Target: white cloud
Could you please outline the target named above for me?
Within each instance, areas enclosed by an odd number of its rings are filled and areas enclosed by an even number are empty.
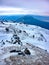
[[[41,15],[45,15],[45,12],[44,14],[41,10],[37,9],[39,10],[33,9],[35,10],[21,8],[17,8],[7,7],[0,7],[0,15],[10,15],[23,14],[28,14]]]
[[[34,13],[38,11],[36,10],[29,10],[21,8],[17,8],[5,7],[0,7],[0,15],[4,15],[15,14],[34,14]]]

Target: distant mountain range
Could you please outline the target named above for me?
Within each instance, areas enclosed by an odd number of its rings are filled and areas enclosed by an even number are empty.
[[[30,15],[27,15],[23,16],[17,19],[16,21],[18,22],[22,22],[26,24],[30,24],[40,26],[44,28],[45,28],[49,29],[49,22],[41,21],[43,20],[39,19],[41,20],[37,19],[38,17],[35,18],[35,16]]]
[[[9,16],[11,15],[7,16],[0,16],[0,20],[2,20],[3,22],[3,20],[7,22],[9,20],[13,21],[14,22],[21,22],[27,24],[35,25],[40,26],[44,28],[49,29],[49,16],[44,16],[32,15],[17,15]],[[47,23],[47,21],[48,21],[48,22]]]

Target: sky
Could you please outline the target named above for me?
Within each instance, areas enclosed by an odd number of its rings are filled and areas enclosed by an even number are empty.
[[[9,14],[7,15],[12,14],[10,15],[15,14],[31,14],[40,15],[49,16],[49,0],[0,0],[0,15],[5,15]]]

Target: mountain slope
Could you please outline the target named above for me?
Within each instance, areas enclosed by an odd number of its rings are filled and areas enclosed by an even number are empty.
[[[43,28],[33,25],[28,25],[21,23],[17,23],[5,22],[1,23],[0,21],[0,65],[49,65],[49,52],[48,54],[49,50],[49,30]]]

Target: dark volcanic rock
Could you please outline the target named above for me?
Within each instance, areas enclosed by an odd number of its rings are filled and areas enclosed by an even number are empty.
[[[7,27],[5,28],[6,32],[9,32],[9,28]]]
[[[24,51],[25,54],[30,55],[31,54],[29,50],[28,49],[27,47]]]
[[[15,52],[21,52],[21,50],[11,50],[10,53]]]
[[[11,50],[10,53],[15,52],[17,51],[15,50]]]
[[[21,52],[19,52],[18,55],[22,55],[25,56],[25,53]]]

